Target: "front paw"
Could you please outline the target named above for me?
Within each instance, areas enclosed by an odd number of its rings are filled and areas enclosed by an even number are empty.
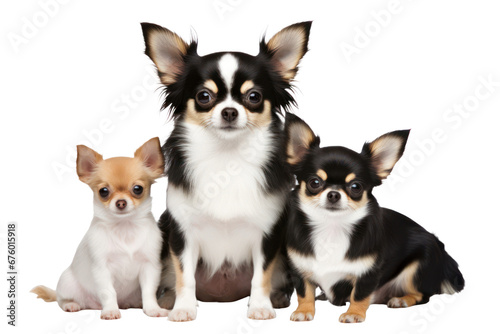
[[[314,314],[310,312],[306,312],[298,311],[298,310],[293,312],[290,318],[291,321],[310,321],[314,319]]]
[[[250,307],[247,314],[248,318],[256,320],[266,320],[275,318],[276,316],[275,310],[273,308],[263,307]]]
[[[396,297],[392,298],[388,301],[387,306],[390,308],[404,308],[408,307],[408,305],[406,301],[402,298],[401,298]]]
[[[176,309],[174,306],[174,308],[168,315],[168,319],[171,321],[180,322],[191,321],[196,319],[196,316],[197,312],[196,308],[180,308]]]
[[[365,318],[365,316],[358,314],[352,313],[348,313],[346,312],[340,316],[339,321],[342,323],[359,323],[364,322]]]
[[[101,319],[108,320],[120,319],[121,318],[121,314],[119,310],[117,309],[115,310],[102,310],[101,313]]]
[[[158,307],[155,307],[151,308],[144,308],[143,311],[147,316],[152,317],[166,317],[169,315],[169,311],[165,309]]]

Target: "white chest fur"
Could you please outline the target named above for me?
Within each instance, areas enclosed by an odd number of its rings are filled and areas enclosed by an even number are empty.
[[[309,223],[313,226],[313,233],[311,237],[311,241],[313,246],[313,255],[305,256],[293,251],[290,252],[290,257],[296,267],[306,276],[318,284],[325,292],[328,298],[332,298],[331,287],[340,280],[349,279],[364,274],[371,268],[375,261],[374,256],[368,256],[353,260],[346,259],[346,254],[350,245],[350,238],[354,224],[366,215],[365,210],[357,210],[362,212],[339,214],[331,214],[324,210],[309,207],[301,204],[302,210],[308,215],[311,220]]]
[[[79,246],[71,267],[76,276],[81,278],[80,283],[91,292],[95,284],[93,272],[98,268],[104,267],[109,271],[118,295],[118,299],[125,298],[130,294],[139,289],[139,274],[145,263],[151,264],[160,268],[161,264],[159,256],[161,250],[162,240],[161,233],[150,211],[150,202],[143,205],[147,213],[138,218],[133,217],[114,222],[108,222],[99,217],[95,217],[88,231]]]
[[[269,232],[283,210],[286,194],[269,194],[265,193],[266,180],[263,168],[270,158],[272,147],[271,133],[266,129],[253,129],[231,140],[223,140],[208,130],[192,124],[185,124],[189,143],[183,148],[187,158],[186,172],[193,187],[189,194],[180,188],[170,185],[167,192],[167,206],[176,220],[184,231],[189,242],[193,242],[199,247],[201,256],[214,268],[218,267],[226,260],[236,264],[251,260],[251,248],[261,241],[264,233]]]

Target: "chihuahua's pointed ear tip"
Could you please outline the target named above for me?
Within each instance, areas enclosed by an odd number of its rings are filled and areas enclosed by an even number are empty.
[[[311,28],[313,22],[312,20],[310,21],[305,21],[297,24],[300,25],[303,27],[309,32]]]
[[[399,130],[394,132],[394,134],[395,134],[405,139],[407,139],[409,136],[411,129],[405,129],[403,130]]]
[[[310,30],[313,22],[312,20],[308,21],[305,21],[296,23],[289,26],[289,28],[298,27],[300,27],[306,29],[308,31]]]
[[[161,143],[159,137],[153,137],[155,138],[151,138],[150,141],[155,143],[157,146],[161,147]]]
[[[76,146],[77,152],[87,151],[92,150],[92,149],[85,145],[81,144]]]
[[[152,28],[160,28],[160,26],[152,23],[146,22],[142,22],[140,23],[143,30],[148,30]]]
[[[155,31],[170,32],[168,29],[156,24],[147,22],[140,22],[141,26],[144,37],[151,35],[149,34]]]
[[[150,23],[146,22],[141,22],[140,24],[143,32],[145,33],[146,32],[150,30],[154,25]]]

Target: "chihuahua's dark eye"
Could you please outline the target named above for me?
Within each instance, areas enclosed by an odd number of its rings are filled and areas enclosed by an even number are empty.
[[[135,185],[133,188],[133,193],[136,195],[141,195],[143,192],[143,187],[138,185]]]
[[[262,101],[262,94],[255,90],[252,90],[247,94],[245,98],[247,106],[250,108],[255,108],[259,107]]]
[[[358,182],[353,182],[350,186],[349,188],[351,193],[351,195],[356,196],[361,194],[363,190],[363,189],[362,185]]]
[[[211,93],[207,90],[203,90],[199,92],[198,92],[196,96],[196,100],[199,105],[204,108],[208,108],[212,106],[214,101],[214,99]]]
[[[262,97],[261,93],[260,93],[256,91],[251,91],[248,95],[247,100],[252,104],[258,104],[262,101]]]
[[[110,192],[109,193],[109,189],[105,187],[104,187],[100,189],[99,190],[99,195],[104,199],[108,197]]]
[[[321,179],[317,178],[313,178],[308,181],[307,186],[308,190],[312,193],[316,194],[317,193],[321,190],[323,185],[323,181]]]

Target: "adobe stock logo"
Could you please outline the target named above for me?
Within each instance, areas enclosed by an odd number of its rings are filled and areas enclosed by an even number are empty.
[[[33,39],[38,36],[42,29],[46,27],[50,22],[54,18],[58,15],[62,5],[66,5],[71,0],[40,0],[38,3],[39,8],[28,17],[24,16],[21,19],[21,24],[19,32],[12,32],[7,33],[7,37],[15,53],[19,53],[21,46],[26,45]]]
[[[143,78],[127,90],[122,93],[113,100],[109,107],[109,111],[103,114],[103,118],[97,121],[94,127],[90,128],[82,128],[81,133],[81,139],[77,142],[97,150],[103,144],[105,137],[110,135],[116,128],[120,124],[127,121],[134,112],[140,110],[140,105],[150,96],[152,91],[158,86],[157,79],[157,73],[153,68],[148,66],[145,69]],[[65,145],[65,149],[66,153],[64,159],[52,162],[51,166],[59,182],[63,182],[66,175],[74,177],[75,173],[77,153],[76,146]]]
[[[243,1],[244,0],[215,0],[212,4],[214,9],[219,17],[220,20],[225,20],[226,16],[227,13],[231,13],[235,11],[235,9],[241,5]]]
[[[450,137],[461,128],[465,121],[484,108],[483,103],[497,95],[500,88],[500,81],[491,73],[487,75],[479,75],[474,90],[444,110],[441,117],[443,122],[438,126],[431,128],[430,135],[425,138],[414,139],[417,147],[411,151],[405,152],[403,158],[398,162],[398,166],[388,179],[386,183],[394,191],[398,184],[404,183],[407,178],[414,174],[416,170],[438,151],[439,146],[444,144]]]
[[[355,55],[358,55],[371,44],[373,40],[381,34],[383,30],[388,28],[395,16],[400,14],[404,8],[400,0],[390,0],[388,3],[386,8],[377,11],[373,10],[370,13],[370,20],[368,21],[361,27],[359,25],[354,27],[354,35],[352,38],[352,42],[341,42],[339,46],[348,64],[351,63]]]

